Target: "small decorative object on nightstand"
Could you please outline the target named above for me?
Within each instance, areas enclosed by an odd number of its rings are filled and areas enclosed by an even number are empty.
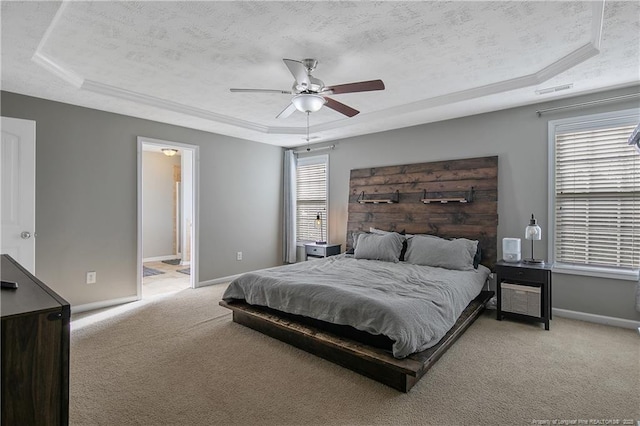
[[[503,238],[503,260],[509,262],[517,262],[521,261],[521,242],[520,238]]]
[[[323,244],[313,243],[305,244],[305,251],[306,259],[311,258],[322,258],[340,254],[341,244],[329,244],[325,243]]]
[[[535,264],[522,262],[514,263],[498,261],[495,268],[497,273],[497,320],[508,316],[520,319],[525,319],[545,323],[545,329],[549,331],[549,322],[552,318],[552,304],[551,265],[543,263]]]

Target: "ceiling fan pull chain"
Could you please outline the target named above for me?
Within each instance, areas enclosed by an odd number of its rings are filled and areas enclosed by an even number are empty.
[[[310,151],[309,142],[309,116],[310,112],[308,110],[307,112],[307,134],[306,138],[307,144],[307,151]]]

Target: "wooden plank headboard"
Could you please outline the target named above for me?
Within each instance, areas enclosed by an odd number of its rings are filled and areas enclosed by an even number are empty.
[[[405,231],[412,234],[432,234],[447,238],[466,238],[480,241],[483,256],[482,264],[492,269],[497,259],[497,246],[498,156],[485,157],[351,170],[347,233],[347,248],[352,248],[354,231],[368,231],[371,226],[383,230]],[[424,204],[421,200],[426,190],[428,198],[440,198],[461,197],[468,193],[473,186],[473,201],[469,203],[450,202],[445,204],[437,203]],[[398,196],[398,203],[361,204],[357,201],[364,191],[364,199],[386,199]]]

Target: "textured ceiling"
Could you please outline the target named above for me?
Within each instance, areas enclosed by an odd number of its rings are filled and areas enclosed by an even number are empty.
[[[313,75],[330,85],[382,78],[387,88],[383,91],[336,95],[332,97],[361,111],[358,116],[349,119],[326,107],[310,116],[312,142],[325,141],[596,91],[640,83],[640,2],[193,2],[2,2],[2,89],[15,92],[283,146],[305,145],[306,116],[298,112],[283,120],[274,117],[289,104],[291,94],[229,93],[230,87],[290,90],[294,80],[281,59],[317,58],[320,62]],[[535,90],[573,83],[569,90],[537,96]]]

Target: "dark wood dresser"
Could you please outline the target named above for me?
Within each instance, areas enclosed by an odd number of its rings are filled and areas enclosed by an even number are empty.
[[[8,255],[1,255],[1,280],[18,282],[18,289],[1,289],[1,425],[67,425],[69,420],[69,354],[70,332],[70,304],[31,274]]]

